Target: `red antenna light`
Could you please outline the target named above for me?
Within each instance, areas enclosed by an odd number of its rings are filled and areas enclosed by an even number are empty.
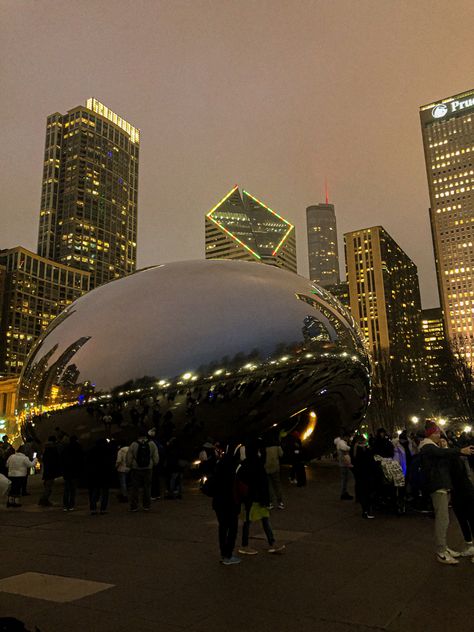
[[[327,176],[325,179],[325,202],[327,206],[329,204],[329,200],[328,189]]]

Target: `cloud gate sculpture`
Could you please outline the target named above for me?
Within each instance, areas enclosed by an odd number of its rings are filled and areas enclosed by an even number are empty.
[[[342,425],[353,430],[364,417],[370,393],[370,363],[363,338],[350,313],[330,294],[304,278],[268,265],[224,260],[178,262],[151,267],[97,288],[72,303],[38,340],[27,361],[20,380],[19,405],[23,434],[41,442],[57,429],[77,436],[86,445],[105,435],[123,442],[135,437],[138,424],[156,427],[164,438],[178,436],[188,456],[209,437],[221,442],[257,436],[268,430],[301,431],[310,454],[317,456],[327,449]]]

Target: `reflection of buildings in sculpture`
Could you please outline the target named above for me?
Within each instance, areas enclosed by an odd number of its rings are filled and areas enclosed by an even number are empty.
[[[456,346],[468,360],[474,361],[474,171],[473,162],[474,130],[474,89],[421,107],[420,116],[430,200],[430,217],[438,284],[446,334],[449,339],[456,341]]]
[[[304,319],[304,324],[302,330],[304,340],[306,344],[323,341],[328,342],[330,341],[330,337],[329,333],[322,323],[313,316],[306,316]]]
[[[270,264],[297,273],[295,230],[293,225],[243,189],[242,196],[236,185],[206,216],[205,221],[205,253],[206,259],[230,259],[251,261]]]
[[[84,106],[78,106],[63,114],[55,113],[47,117],[45,151],[38,244],[38,253],[44,257],[91,273],[91,288],[134,271],[136,264],[138,170],[140,131],[92,97]]]
[[[326,198],[326,204],[311,205],[306,209],[309,267],[309,277],[313,282],[325,287],[339,283],[340,278],[339,267],[336,219],[334,205],[329,203]]]
[[[80,392],[80,385],[70,383],[71,374],[73,373],[69,372],[66,381],[63,380],[65,370],[70,361],[81,348],[90,340],[90,336],[85,336],[80,338],[68,347],[60,356],[44,373],[38,388],[38,395],[41,401],[48,401],[52,404],[63,402],[70,402],[76,400]],[[69,365],[74,366],[77,371],[76,365]]]
[[[4,433],[9,434],[16,430],[16,425],[15,414],[17,398],[18,378],[11,378],[7,379],[0,379],[0,438]]]
[[[269,428],[306,429],[309,409],[317,411],[319,428],[314,431],[315,450],[321,451],[331,437],[331,428],[347,424],[353,429],[365,413],[369,386],[367,356],[360,340],[355,344],[350,334],[344,335],[344,328],[352,329],[351,318],[332,296],[303,278],[268,265],[252,266],[247,263],[214,260],[176,263],[149,269],[105,285],[75,302],[73,318],[65,319],[42,339],[31,354],[24,376],[34,375],[41,360],[55,344],[60,344],[43,368],[45,375],[35,392],[26,384],[20,406],[36,403],[23,417],[25,429],[31,427],[42,441],[57,425],[69,434],[77,434],[86,446],[105,430],[98,415],[89,415],[85,407],[80,406],[86,378],[96,391],[89,401],[89,412],[106,407],[113,413],[119,411],[121,420],[112,422],[111,435],[119,441],[130,441],[135,433],[138,416],[149,425],[158,398],[161,417],[180,438],[187,457],[208,435],[224,442],[238,436],[257,436]],[[80,335],[91,336],[91,341],[73,355]],[[321,333],[316,320],[328,331],[331,340],[316,340]],[[177,310],[187,317],[176,318]],[[119,304],[121,318],[116,317]]]
[[[438,394],[442,391],[446,390],[447,386],[442,376],[442,366],[446,351],[446,339],[444,331],[442,312],[441,308],[422,309],[422,329],[424,348],[424,354],[425,368],[428,388],[433,392]]]
[[[350,305],[349,288],[347,281],[342,281],[335,284],[325,286],[325,289],[338,299],[342,305],[348,309],[350,309]]]
[[[7,375],[19,374],[33,343],[61,311],[89,289],[90,274],[86,272],[45,259],[21,247],[0,251],[0,262],[5,268],[4,277],[3,310],[0,316],[0,373]]]
[[[345,234],[346,262],[352,315],[358,323],[367,340],[375,362],[379,362],[384,353],[398,361],[405,376],[409,379],[420,380],[422,376],[421,306],[417,268],[415,264],[383,228],[377,226]]]

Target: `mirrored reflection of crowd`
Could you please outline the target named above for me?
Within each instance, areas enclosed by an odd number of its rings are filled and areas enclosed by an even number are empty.
[[[379,428],[374,435],[356,433],[351,437],[344,429],[334,441],[340,471],[341,487],[340,500],[354,500],[348,489],[352,476],[354,480],[355,501],[360,504],[363,518],[374,519],[376,511],[403,514],[410,511],[434,515],[436,560],[443,564],[456,565],[461,557],[470,557],[474,564],[474,478],[473,474],[474,456],[474,436],[463,431],[458,437],[451,430],[446,433],[432,420],[426,420],[424,429],[416,432],[401,431],[393,440],[384,428]],[[447,545],[447,535],[450,517],[449,509],[451,504],[466,543],[462,551],[455,551]]]

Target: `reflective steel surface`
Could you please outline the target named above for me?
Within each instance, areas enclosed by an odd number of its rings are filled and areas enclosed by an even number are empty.
[[[268,265],[235,261],[211,260],[173,263],[149,268],[99,287],[72,303],[39,339],[24,368],[19,387],[19,409],[25,434],[43,442],[54,429],[77,435],[86,446],[105,434],[123,442],[135,437],[137,424],[156,426],[163,437],[178,436],[189,454],[209,437],[222,442],[263,433],[266,429],[300,430],[310,453],[316,455],[324,452],[342,425],[354,429],[364,417],[370,392],[370,366],[363,338],[349,313],[332,295],[299,276]]]

